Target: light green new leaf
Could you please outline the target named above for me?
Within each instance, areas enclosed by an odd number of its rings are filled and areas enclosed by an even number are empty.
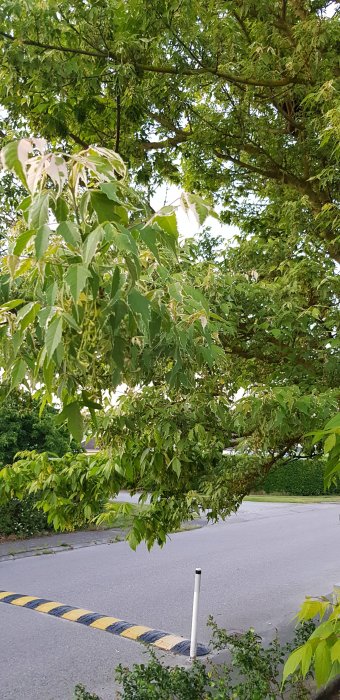
[[[120,205],[124,205],[123,204],[122,200],[118,197],[116,191],[117,191],[117,187],[116,183],[112,182],[108,182],[106,183],[102,183],[100,184],[100,188],[105,194],[107,198],[116,203]]]
[[[81,243],[81,238],[78,227],[74,222],[68,221],[62,221],[57,228],[57,234],[61,235],[67,244],[75,247]]]
[[[322,640],[318,645],[315,651],[314,664],[316,681],[318,686],[324,685],[328,681],[331,670],[332,664],[331,657],[330,648],[326,640]]]
[[[39,261],[42,258],[46,251],[49,243],[49,237],[52,232],[48,225],[44,223],[38,230],[35,239],[35,244],[36,256]]]
[[[285,664],[283,671],[283,678],[282,683],[284,683],[288,677],[296,671],[302,660],[304,656],[305,652],[305,644],[304,646],[299,647],[294,651],[292,653],[288,658]]]
[[[102,239],[105,233],[103,227],[99,226],[91,232],[87,237],[83,246],[83,253],[82,255],[84,263],[88,264],[91,261],[95,254],[97,247],[99,243]]]
[[[50,322],[46,332],[45,339],[48,360],[51,360],[52,356],[59,345],[61,341],[62,337],[62,330],[63,324],[61,316],[55,316],[51,322]]]
[[[77,263],[70,266],[65,276],[65,280],[70,289],[71,294],[76,304],[78,302],[79,296],[86,284],[87,280],[90,276],[90,272],[87,267],[87,266],[80,263]]]
[[[329,435],[325,441],[324,446],[324,452],[327,453],[328,453],[332,450],[336,443],[336,435],[333,433]]]
[[[340,662],[340,639],[338,639],[332,647],[331,650],[331,659],[333,663],[336,662]]]

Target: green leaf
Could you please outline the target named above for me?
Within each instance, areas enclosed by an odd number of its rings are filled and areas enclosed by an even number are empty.
[[[81,331],[81,328],[77,323],[75,319],[69,313],[65,312],[62,313],[63,317],[71,328],[72,328],[78,333],[82,332]]]
[[[328,453],[332,450],[336,443],[336,435],[333,433],[334,434],[330,434],[325,441],[324,446],[324,452],[327,453]]]
[[[4,310],[6,311],[11,310],[18,307],[19,306],[24,303],[24,300],[22,299],[15,299],[1,305],[0,308],[0,310]]]
[[[151,227],[147,226],[139,230],[139,233],[141,238],[149,249],[153,254],[158,262],[160,261],[158,248],[156,244],[157,235],[157,231]]]
[[[118,264],[115,268],[112,278],[111,289],[111,299],[115,300],[116,296],[117,293],[120,287],[121,281],[120,268],[119,270]]]
[[[26,177],[24,167],[32,150],[32,145],[30,141],[26,139],[20,139],[22,140],[13,141],[4,146],[1,152],[1,157],[5,168],[14,172],[25,186],[27,186]]]
[[[25,376],[27,369],[27,364],[22,358],[18,358],[12,368],[11,373],[11,388],[13,389],[19,386],[22,382]]]
[[[91,201],[93,208],[96,213],[98,220],[99,224],[109,221],[116,221],[115,207],[111,200],[104,193],[91,191]]]
[[[30,206],[28,210],[28,226],[36,230],[48,222],[49,212],[49,196],[48,192],[43,194],[39,194],[34,197]]]
[[[63,197],[58,197],[54,206],[53,210],[58,223],[61,222],[66,221],[68,216],[68,207],[67,203]]]
[[[150,304],[148,300],[141,294],[135,289],[132,289],[128,296],[128,303],[133,312],[141,315],[146,327],[148,325],[150,318]]]
[[[13,250],[13,254],[16,256],[20,256],[23,251],[26,247],[30,239],[31,239],[35,232],[32,230],[27,230],[22,233],[17,239]]]
[[[304,646],[304,654],[301,661],[301,673],[304,678],[307,674],[309,670],[311,663],[313,655],[313,645],[307,642]]]
[[[283,671],[283,678],[282,683],[284,683],[289,676],[294,673],[300,664],[304,655],[305,649],[305,644],[292,652],[288,658],[285,664]]]
[[[84,426],[83,425],[83,418],[81,414],[79,401],[75,401],[67,405],[64,409],[65,414],[67,418],[68,426],[70,432],[76,441],[79,443],[81,442],[83,435]]]
[[[171,467],[174,472],[175,472],[178,478],[180,478],[179,477],[181,473],[181,464],[180,460],[176,457],[174,457],[171,463]]]
[[[48,225],[45,224],[39,228],[37,232],[35,240],[35,244],[36,256],[38,260],[42,258],[47,249],[49,241],[49,237],[52,232]]]
[[[62,221],[57,228],[57,234],[63,237],[66,243],[74,247],[81,243],[81,238],[78,227],[76,224],[70,221]]]
[[[82,255],[84,263],[88,264],[92,259],[95,254],[97,247],[99,243],[102,239],[105,233],[103,227],[99,226],[91,232],[86,239],[83,246],[83,253]]]
[[[51,360],[54,353],[61,341],[62,337],[62,330],[63,324],[61,316],[55,316],[48,326],[45,337],[45,342],[48,360]]]
[[[331,649],[331,659],[333,663],[336,662],[340,662],[340,639],[338,639],[334,644]]]
[[[100,184],[100,188],[105,194],[108,199],[120,205],[124,204],[123,203],[121,199],[117,196],[117,187],[116,183],[112,182],[107,182],[109,183],[102,183]]]
[[[21,332],[23,332],[35,319],[41,308],[41,305],[38,303],[30,302],[20,309],[17,315],[17,319],[20,325]]]
[[[322,640],[315,649],[314,664],[315,674],[317,685],[320,686],[327,683],[331,670],[332,665],[331,658],[330,648],[326,640]]]
[[[65,276],[65,281],[69,287],[72,296],[76,304],[78,302],[79,296],[86,284],[87,280],[90,276],[90,272],[86,266],[80,263],[77,263],[70,266]]]
[[[158,224],[163,231],[173,238],[177,240],[178,236],[178,231],[176,214],[173,210],[172,213],[164,215],[160,213],[153,217],[152,222]]]
[[[340,413],[338,413],[328,421],[325,427],[325,429],[331,429],[339,427],[340,429]]]

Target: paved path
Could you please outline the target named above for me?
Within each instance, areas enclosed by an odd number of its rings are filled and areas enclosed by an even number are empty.
[[[340,578],[339,549],[340,530],[339,505],[272,504],[246,503],[227,522],[173,535],[163,550],[156,548],[149,553],[141,546],[134,554],[125,543],[107,544],[0,563],[0,589],[46,598],[185,636],[190,632],[193,574],[196,565],[203,567],[199,641],[208,642],[209,632],[204,625],[210,612],[220,625],[237,631],[252,626],[266,636],[276,626],[284,633],[305,594],[327,593]],[[1,700],[71,700],[74,683],[81,681],[105,700],[113,699],[113,672],[118,663],[130,664],[144,659],[144,652],[136,642],[26,609],[0,603]]]

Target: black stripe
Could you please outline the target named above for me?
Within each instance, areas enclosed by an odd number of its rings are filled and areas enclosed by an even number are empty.
[[[190,644],[189,640],[184,640],[178,643],[173,647],[168,651],[170,651],[175,654],[179,654],[187,656],[189,656],[190,652]]]
[[[62,615],[75,609],[74,607],[70,606],[60,605],[60,606],[52,610],[51,610],[46,614],[58,617]]]
[[[168,635],[167,634],[166,632],[154,630],[151,630],[144,633],[138,637],[138,641],[142,641],[146,643],[153,643],[157,641],[161,638]]]
[[[105,631],[118,635],[125,630],[135,626],[135,624],[133,624],[123,621],[119,621],[107,627]]]
[[[21,594],[11,594],[3,598],[2,598],[0,602],[9,603],[10,603],[20,598],[25,597]]]
[[[83,624],[88,626],[93,622],[104,617],[106,617],[101,614],[93,613],[89,613],[81,616],[76,622]]]
[[[34,609],[38,606],[42,604],[51,602],[45,599],[39,598],[25,604],[23,607],[28,607],[26,608]]]

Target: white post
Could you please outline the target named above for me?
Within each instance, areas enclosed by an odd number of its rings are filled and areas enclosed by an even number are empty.
[[[190,655],[190,659],[195,661],[197,652],[197,635],[198,615],[199,601],[201,578],[201,569],[196,567],[195,576],[195,580],[193,601],[192,622],[191,632]]]

